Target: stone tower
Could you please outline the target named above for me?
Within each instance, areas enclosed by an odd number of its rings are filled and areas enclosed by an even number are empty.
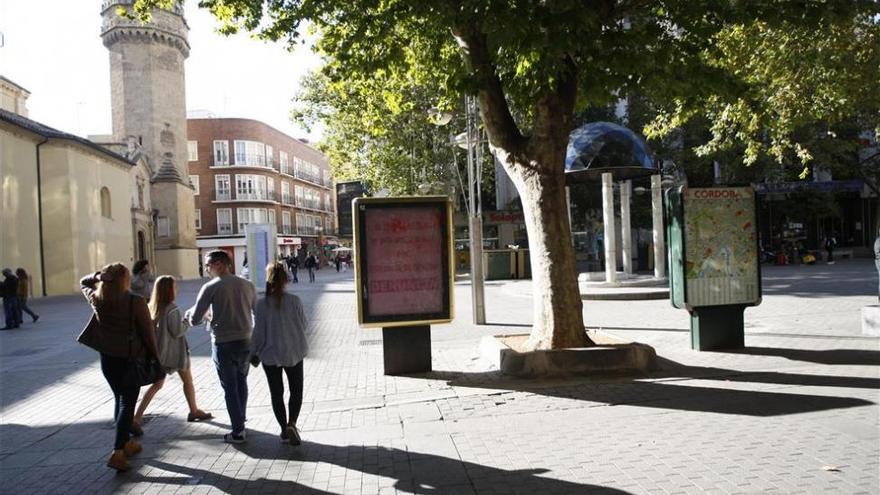
[[[148,23],[119,16],[118,9],[131,10],[132,0],[105,0],[102,5],[103,22],[101,36],[110,58],[112,120],[114,139],[119,142],[136,141],[144,153],[151,172],[150,193],[154,210],[155,246],[155,273],[190,278],[198,277],[198,254],[196,243],[194,197],[187,170],[187,145],[184,62],[189,53],[188,26],[184,18],[182,3],[178,1],[172,11],[156,10]]]

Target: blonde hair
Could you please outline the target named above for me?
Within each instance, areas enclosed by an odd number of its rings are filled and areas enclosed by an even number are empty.
[[[160,315],[164,312],[168,305],[174,302],[176,297],[175,282],[174,278],[169,275],[164,275],[156,279],[148,305],[151,317],[154,320],[158,319]]]
[[[95,297],[98,303],[114,303],[120,301],[130,287],[131,279],[131,274],[127,267],[123,264],[118,262],[107,265],[102,268],[100,278]]]
[[[282,263],[275,262],[268,265],[266,269],[266,298],[274,298],[279,308],[281,305],[281,300],[285,291],[285,287],[288,281],[287,271]]]

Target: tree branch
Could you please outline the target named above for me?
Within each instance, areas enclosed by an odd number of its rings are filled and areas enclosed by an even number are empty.
[[[482,119],[488,131],[489,138],[492,145],[512,153],[517,153],[522,146],[525,140],[513,117],[503,91],[502,85],[488,50],[485,34],[479,31],[475,26],[453,26],[452,33],[461,48],[465,62],[477,82],[478,98]]]

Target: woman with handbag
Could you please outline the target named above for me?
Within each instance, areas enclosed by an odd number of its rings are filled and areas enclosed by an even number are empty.
[[[116,432],[112,455],[107,462],[107,466],[122,472],[131,468],[128,459],[142,450],[141,444],[129,438],[136,401],[143,382],[156,377],[145,377],[145,372],[155,370],[157,361],[149,361],[159,355],[147,306],[143,298],[130,294],[131,273],[122,263],[114,263],[104,267],[101,271],[84,277],[80,280],[82,292],[93,309],[92,318],[78,340],[100,352],[101,370],[113,393],[115,402],[114,417]]]
[[[212,414],[200,410],[197,405],[190,365],[190,351],[185,334],[192,327],[184,318],[176,304],[177,283],[172,276],[164,275],[156,279],[148,305],[154,326],[157,343],[159,361],[167,374],[177,373],[183,384],[183,392],[189,407],[188,422],[212,419]],[[164,386],[164,378],[153,383],[143,396],[133,419],[133,431],[141,430],[142,419],[147,407],[157,392]]]
[[[270,392],[272,408],[281,429],[280,439],[292,445],[300,445],[301,439],[296,425],[302,404],[303,392],[303,360],[309,350],[305,333],[307,322],[300,298],[284,291],[288,280],[286,271],[281,263],[271,263],[266,270],[266,286],[265,297],[258,300],[254,309],[255,325],[252,340],[252,351],[251,364],[255,366],[262,361]],[[285,409],[282,370],[287,377],[290,393],[287,411]]]

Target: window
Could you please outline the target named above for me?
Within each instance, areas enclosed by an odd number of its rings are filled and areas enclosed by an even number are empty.
[[[194,195],[197,195],[196,196],[200,194],[199,176],[197,175],[190,174],[190,182],[194,189]]]
[[[252,141],[237,140],[234,142],[235,148],[235,165],[253,166],[266,167],[266,149],[263,143]]]
[[[236,174],[236,199],[241,200],[267,200],[267,195],[266,191],[267,185],[267,177],[259,175]]]
[[[158,237],[170,237],[170,220],[166,217],[159,217],[157,221],[157,233]]]
[[[302,186],[296,185],[295,188],[295,204],[298,206],[304,206],[305,202],[304,189]]]
[[[274,181],[274,179],[270,177],[266,177],[266,191],[267,193],[266,198],[273,201],[277,201],[277,196]]]
[[[264,208],[237,208],[238,226],[238,234],[244,234],[246,225],[253,223],[267,223],[267,210]]]
[[[224,140],[220,141],[215,140],[213,143],[214,151],[214,166],[229,166],[229,150],[228,141]]]
[[[227,208],[216,209],[217,217],[217,234],[232,234],[232,214],[231,209]]]
[[[266,166],[270,168],[274,168],[274,152],[273,147],[267,144],[265,146]]]
[[[273,226],[276,224],[276,211],[274,208],[270,208],[269,210],[268,208],[268,223]],[[271,230],[276,231],[275,227]]]
[[[196,230],[200,230],[201,228],[201,214],[200,209],[195,209],[195,226]]]
[[[198,141],[188,141],[187,143],[188,157],[188,161],[192,162],[198,160]]]
[[[289,169],[288,154],[283,151],[279,151],[280,171],[286,174],[292,175],[292,170]]]
[[[216,200],[220,201],[223,200],[231,200],[230,183],[230,175],[215,175],[215,184]]]
[[[331,186],[331,179],[329,170],[323,170],[324,185],[327,186]]]
[[[282,211],[282,233],[287,234],[292,234],[291,223],[291,215],[289,211]]]
[[[282,197],[282,204],[291,204],[290,189],[290,183],[287,181],[281,181]]]
[[[100,190],[100,207],[101,215],[105,218],[112,218],[111,199],[109,189],[106,187],[102,187]]]

